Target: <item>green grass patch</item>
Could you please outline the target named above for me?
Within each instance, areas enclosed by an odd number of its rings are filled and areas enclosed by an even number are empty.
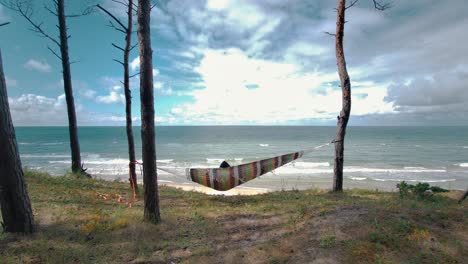
[[[128,183],[99,181],[70,174],[60,177],[52,177],[44,173],[25,171],[26,179],[38,230],[31,236],[0,233],[0,263],[126,263],[130,262],[179,263],[218,263],[222,260],[227,262],[248,263],[306,263],[315,258],[331,258],[339,262],[362,263],[461,263],[466,259],[468,209],[452,200],[438,195],[423,197],[408,195],[401,198],[399,194],[367,190],[352,190],[339,194],[331,194],[322,190],[292,191],[282,191],[253,196],[212,196],[163,186],[159,187],[162,222],[156,225],[143,221],[143,202],[141,198],[131,206],[117,201],[133,198]]]

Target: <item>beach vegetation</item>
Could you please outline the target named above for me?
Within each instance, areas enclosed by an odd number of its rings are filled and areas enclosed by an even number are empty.
[[[420,197],[430,197],[433,193],[448,192],[448,190],[440,187],[438,186],[432,186],[431,187],[429,183],[422,183],[420,182],[415,185],[406,183],[407,182],[403,181],[396,185],[399,190],[400,196],[405,196],[411,193]]]
[[[144,208],[142,197],[130,204],[124,202],[131,200],[133,195],[126,183],[104,181],[70,176],[52,177],[44,173],[25,171],[25,177],[29,187],[32,206],[37,225],[37,232],[31,237],[9,234],[0,235],[0,253],[3,263],[31,262],[62,263],[78,262],[85,263],[93,262],[100,263],[133,262],[218,263],[220,259],[229,262],[284,263],[302,263],[318,258],[338,263],[461,263],[466,259],[468,211],[464,205],[456,203],[460,193],[435,193],[432,199],[422,199],[414,195],[400,197],[399,193],[363,190],[346,190],[338,196],[322,190],[309,190],[294,192],[281,191],[249,196],[214,196],[201,193],[184,191],[165,186],[160,186],[162,220],[157,226],[143,220],[142,212]]]

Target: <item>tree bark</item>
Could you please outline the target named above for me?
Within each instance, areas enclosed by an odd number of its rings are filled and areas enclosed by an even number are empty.
[[[65,13],[64,0],[57,0],[57,10],[59,26],[60,36],[60,47],[62,63],[63,73],[64,89],[66,100],[68,116],[69,126],[70,146],[71,150],[72,166],[72,171],[78,173],[83,173],[84,171],[81,163],[80,148],[78,136],[77,124],[75,107],[73,93],[71,75],[69,56],[68,47],[68,39]]]
[[[346,0],[338,0],[337,14],[336,31],[335,38],[337,66],[341,84],[342,94],[342,109],[337,119],[337,130],[335,140],[335,148],[334,171],[333,192],[341,192],[343,189],[343,173],[344,151],[344,141],[348,122],[351,110],[351,84],[347,70],[343,46],[344,28],[345,22]]]
[[[126,43],[124,53],[124,85],[126,105],[126,126],[128,146],[129,158],[129,180],[135,196],[138,191],[137,179],[135,165],[136,161],[135,152],[134,139],[132,125],[132,110],[131,112],[132,99],[130,87],[129,66],[129,56],[131,49],[132,30],[133,22],[132,11],[133,13],[133,0],[128,0],[128,8],[127,12],[128,16],[128,20],[126,38]]]
[[[10,113],[6,85],[2,63],[1,51],[0,53],[0,204],[3,221],[3,227],[5,232],[15,232],[32,233],[35,229],[31,206],[25,182],[17,145],[15,133]]]
[[[138,0],[138,35],[140,58],[140,89],[141,111],[141,122],[142,150],[143,168],[144,194],[144,218],[149,221],[155,223],[160,221],[159,201],[157,180],[155,139],[154,120],[154,106],[153,79],[152,70],[153,72],[150,26],[150,19],[151,5],[150,0]]]

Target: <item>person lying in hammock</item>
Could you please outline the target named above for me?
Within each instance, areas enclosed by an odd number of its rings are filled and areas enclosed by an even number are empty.
[[[220,165],[219,167],[222,168],[226,168],[231,167],[230,164],[225,161],[223,161]]]

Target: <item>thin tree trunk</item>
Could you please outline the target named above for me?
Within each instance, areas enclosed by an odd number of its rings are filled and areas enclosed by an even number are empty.
[[[342,109],[337,119],[337,129],[335,141],[335,150],[334,171],[333,192],[341,192],[343,189],[343,172],[344,150],[344,141],[348,122],[351,110],[351,85],[347,70],[343,46],[344,28],[345,22],[346,0],[338,0],[337,14],[336,31],[335,39],[336,41],[336,55],[338,72],[340,79],[342,91]]]
[[[468,195],[468,188],[460,198],[459,197],[458,203],[460,204]]]
[[[134,139],[132,125],[132,115],[131,111],[132,99],[130,87],[129,66],[129,56],[131,48],[132,30],[133,23],[132,19],[133,5],[133,0],[128,0],[128,19],[126,39],[126,44],[124,52],[124,85],[126,105],[126,124],[129,158],[129,180],[135,196],[138,191],[136,171],[135,166],[136,161],[135,152]]]
[[[64,0],[57,0],[57,5],[58,17],[60,36],[60,47],[62,63],[63,72],[64,90],[66,98],[67,110],[68,114],[69,128],[70,143],[72,163],[72,168],[71,166],[73,172],[82,173],[84,172],[81,162],[80,149],[78,135],[76,115],[73,95],[71,75],[68,48],[68,39],[66,21],[65,13],[64,8]]]
[[[26,185],[24,181],[24,177],[18,150],[15,133],[10,113],[6,85],[2,63],[1,51],[0,53],[0,204],[3,221],[3,227],[5,232],[15,232],[32,233],[34,230],[34,221]]]
[[[138,35],[140,58],[140,85],[141,117],[142,152],[143,166],[144,196],[144,218],[149,221],[155,223],[160,221],[159,201],[157,180],[154,120],[154,103],[152,66],[152,56],[150,26],[150,19],[151,5],[150,0],[138,0]]]

